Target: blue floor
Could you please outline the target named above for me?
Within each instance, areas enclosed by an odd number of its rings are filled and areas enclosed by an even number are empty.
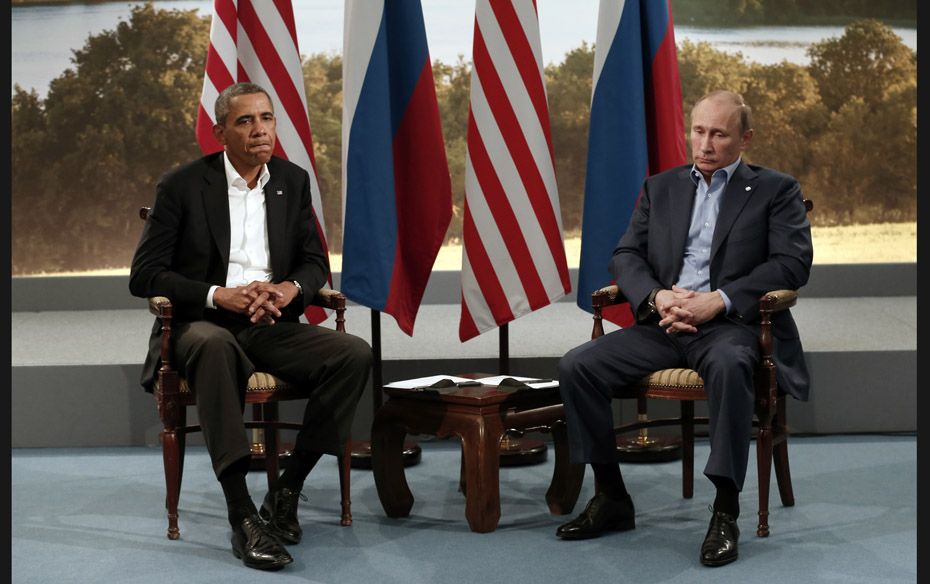
[[[769,539],[755,538],[756,474],[753,455],[742,500],[740,560],[728,566],[709,570],[698,563],[698,550],[707,525],[713,487],[698,473],[693,500],[681,499],[681,462],[647,465],[623,464],[624,476],[637,508],[637,529],[580,542],[558,541],[553,532],[567,517],[550,516],[543,499],[552,470],[552,460],[535,466],[501,469],[501,521],[495,533],[470,533],[464,518],[464,499],[457,489],[459,447],[450,441],[422,442],[422,462],[406,471],[416,501],[409,519],[389,519],[383,514],[370,471],[352,472],[353,527],[340,527],[338,485],[335,460],[327,456],[313,472],[304,491],[311,499],[299,508],[305,539],[289,549],[296,560],[282,572],[264,573],[244,568],[230,553],[224,501],[203,448],[189,448],[180,503],[180,541],[167,540],[161,451],[153,448],[63,449],[17,449],[12,452],[12,578],[15,583],[245,582],[396,583],[680,582],[879,583],[916,582],[916,436],[824,436],[792,438],[789,449],[797,506],[782,508],[773,481]],[[261,473],[248,476],[254,500],[259,504],[266,488]],[[589,470],[576,513],[594,492]],[[699,469],[707,455],[706,442],[698,442],[696,459]]]

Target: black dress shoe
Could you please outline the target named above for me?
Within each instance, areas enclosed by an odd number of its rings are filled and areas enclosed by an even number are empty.
[[[297,516],[298,499],[307,500],[300,492],[287,488],[279,488],[268,492],[263,502],[260,512],[261,517],[267,521],[274,534],[285,544],[298,544],[301,538],[302,532]]]
[[[739,531],[735,517],[721,511],[714,511],[710,523],[709,527],[701,548],[701,563],[706,566],[721,566],[737,560],[738,554],[738,543]]]
[[[635,529],[635,519],[633,503],[628,494],[623,499],[615,500],[602,493],[597,493],[590,501],[583,512],[573,520],[560,526],[555,534],[562,539],[573,540],[585,539],[597,537],[608,531],[623,531]]]
[[[257,514],[252,513],[236,525],[234,525],[231,540],[233,552],[236,558],[240,558],[247,567],[265,570],[279,570],[294,560],[279,540],[269,531],[267,527]]]

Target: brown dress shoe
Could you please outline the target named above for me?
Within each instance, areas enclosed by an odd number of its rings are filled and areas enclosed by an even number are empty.
[[[560,526],[555,534],[562,539],[571,540],[577,540],[597,537],[608,531],[623,531],[635,529],[635,514],[632,500],[628,495],[618,500],[612,499],[602,493],[597,493],[589,502],[584,511],[573,520]]]

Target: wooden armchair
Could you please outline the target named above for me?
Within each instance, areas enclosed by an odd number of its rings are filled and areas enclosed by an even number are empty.
[[[769,489],[773,457],[780,496],[784,506],[794,506],[794,498],[790,475],[787,446],[788,430],[786,420],[785,396],[778,391],[773,351],[772,314],[789,308],[797,302],[797,292],[788,290],[768,292],[760,298],[761,328],[759,342],[761,357],[755,376],[755,418],[753,424],[757,429],[756,444],[759,490],[759,502],[757,536],[768,537]],[[635,386],[616,391],[615,398],[626,398],[676,400],[681,402],[680,417],[639,420],[615,427],[615,433],[620,434],[652,427],[676,425],[682,429],[682,484],[683,498],[693,497],[694,473],[694,424],[706,424],[709,419],[694,417],[694,402],[707,399],[703,381],[697,372],[691,369],[663,369],[644,378]],[[602,311],[606,306],[626,302],[616,285],[593,292],[594,323],[592,339],[603,335]]]
[[[759,300],[760,322],[759,346],[761,359],[755,373],[755,418],[752,425],[757,429],[756,440],[759,498],[757,537],[769,536],[769,491],[773,459],[780,497],[784,506],[794,506],[794,496],[790,475],[787,446],[788,432],[786,417],[785,395],[778,390],[774,358],[772,314],[788,309],[796,304],[797,292],[792,290],[779,290],[766,293]],[[708,424],[707,417],[694,418],[694,402],[707,399],[703,381],[697,372],[691,369],[664,369],[652,373],[634,386],[615,391],[616,398],[637,398],[642,405],[646,399],[676,400],[681,402],[680,417],[649,419],[643,414],[645,407],[640,405],[637,421],[615,427],[615,434],[621,434],[653,427],[675,425],[680,426],[682,437],[682,490],[684,499],[693,497],[694,473],[694,424]],[[592,293],[592,305],[594,312],[593,339],[603,335],[602,312],[606,306],[627,302],[616,285],[612,285]],[[813,208],[813,202],[805,198],[804,203],[807,213]]]
[[[178,505],[183,468],[186,434],[200,431],[200,425],[187,425],[186,416],[188,406],[195,405],[195,396],[173,365],[172,336],[173,306],[167,297],[151,297],[148,302],[150,312],[160,320],[162,333],[160,350],[161,366],[157,374],[153,392],[163,427],[161,435],[167,492],[166,503],[169,524],[167,535],[169,539],[178,539],[180,534],[178,526]],[[253,429],[253,456],[260,455],[264,457],[269,489],[273,486],[279,475],[279,448],[278,433],[280,429],[299,430],[302,423],[278,420],[278,401],[305,399],[309,393],[309,388],[288,383],[268,373],[255,371],[248,382],[244,403],[252,405],[253,419],[245,422],[246,428]],[[339,475],[341,495],[341,526],[351,525],[350,474],[351,450],[348,446],[339,461]],[[346,297],[334,290],[320,289],[311,304],[334,310],[336,314],[336,331],[345,332]],[[147,218],[149,208],[142,207],[139,214],[143,220]]]

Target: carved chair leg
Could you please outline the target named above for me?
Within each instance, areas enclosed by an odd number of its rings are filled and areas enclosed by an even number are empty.
[[[179,431],[177,431],[178,453],[178,477],[177,481],[178,487],[178,493],[180,493],[182,483],[185,458],[185,451],[187,433],[183,430],[187,424],[187,410],[186,406],[180,406],[178,414],[179,422]]]
[[[683,498],[689,499],[693,498],[694,486],[694,402],[689,400],[683,400],[681,403],[681,414],[682,452],[682,486]]]
[[[345,451],[339,458],[339,477],[341,497],[341,505],[342,511],[340,524],[343,526],[352,526],[350,486],[351,466],[351,439],[346,444]]]
[[[166,428],[162,432],[163,461],[165,470],[166,490],[166,507],[169,525],[167,533],[167,537],[172,540],[178,539],[180,535],[178,525],[178,506],[180,487],[179,458],[179,445],[177,432]]]
[[[770,420],[760,420],[760,424],[757,439],[757,455],[759,502],[757,537],[767,537],[769,533],[768,517],[769,513],[769,496],[772,461],[772,439],[771,424]]]
[[[785,413],[785,398],[781,397],[778,402],[777,413],[777,418],[773,426],[773,440],[775,444],[773,452],[774,463],[777,483],[781,500],[784,506],[793,506],[795,503],[789,465],[788,450],[788,434]]]

